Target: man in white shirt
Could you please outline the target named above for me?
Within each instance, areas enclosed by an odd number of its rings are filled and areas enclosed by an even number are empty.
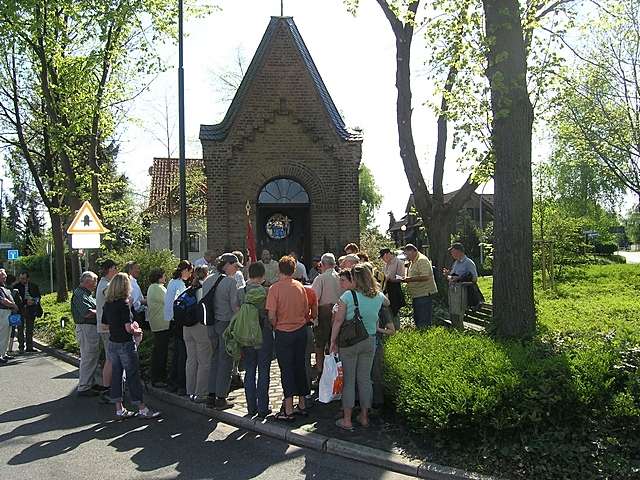
[[[200,266],[215,266],[215,264],[216,256],[214,252],[210,250],[208,250],[204,252],[204,256],[195,260],[193,263],[194,268]]]
[[[402,292],[401,281],[406,275],[406,268],[404,262],[397,257],[389,248],[384,248],[380,250],[379,255],[385,264],[383,272],[385,277],[384,286],[384,292],[390,302],[390,308],[394,317],[394,325],[396,329],[400,329],[400,324],[399,311],[406,303],[403,291]]]
[[[101,262],[101,266],[102,276],[96,288],[96,306],[97,332],[101,338],[105,354],[105,360],[103,368],[103,387],[110,388],[112,375],[112,368],[111,361],[108,354],[109,350],[109,328],[108,324],[102,324],[102,317],[103,309],[105,302],[105,294],[111,280],[118,272],[116,263],[112,259],[107,259]]]
[[[137,280],[139,278],[141,270],[139,264],[134,261],[128,261],[122,270],[129,275],[131,286],[131,295],[130,304],[134,315],[134,319],[142,326],[143,322],[145,322],[146,300],[142,292]]]
[[[320,268],[322,273],[316,277],[312,285],[318,299],[318,319],[317,324],[314,328],[314,335],[316,359],[316,368],[320,376],[322,371],[325,351],[329,344],[331,334],[332,312],[333,307],[338,301],[343,292],[340,286],[339,276],[335,270],[336,262],[334,255],[331,253],[326,253],[321,257]]]
[[[242,269],[238,269],[238,271],[236,272],[234,277],[237,283],[237,287],[238,289],[242,289],[246,286],[246,282],[244,276],[242,272]],[[236,255],[240,264],[244,264],[244,256],[242,252],[238,251],[233,251],[232,254]]]
[[[272,256],[270,251],[266,249],[262,251],[260,263],[264,264],[265,270],[265,279],[264,286],[267,287],[271,286],[279,280],[279,266],[278,262],[272,259]]]

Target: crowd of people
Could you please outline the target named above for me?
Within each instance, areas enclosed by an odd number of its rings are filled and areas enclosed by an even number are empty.
[[[354,406],[358,405],[357,425],[369,426],[369,409],[382,404],[384,398],[383,365],[384,338],[393,334],[400,326],[399,312],[405,304],[402,282],[412,300],[415,326],[422,329],[432,324],[433,297],[438,290],[430,260],[412,244],[405,245],[400,256],[387,247],[377,252],[385,267],[378,271],[356,244],[348,244],[338,259],[330,252],[314,258],[309,272],[293,251],[276,262],[265,249],[259,261],[244,264],[244,256],[238,251],[216,255],[210,251],[193,264],[183,259],[171,273],[156,268],[150,272],[146,297],[139,286],[140,266],[132,260],[119,269],[113,260],[102,260],[100,278],[92,271],[83,272],[71,298],[71,309],[80,348],[79,396],[98,396],[115,405],[116,417],[157,418],[161,414],[145,405],[138,349],[146,327],[154,333],[149,377],[153,386],[188,396],[189,400],[222,410],[233,406],[228,397],[232,388],[244,387],[248,413],[264,418],[272,414],[269,395],[271,363],[278,360],[283,399],[273,418],[289,423],[299,416],[307,416],[312,391],[317,389],[326,355],[339,355],[343,373],[342,414],[335,424],[340,428],[352,431]],[[32,349],[33,319],[42,314],[39,291],[24,272],[12,292],[7,286],[6,272],[0,268],[0,315],[20,310],[26,319],[20,331],[20,349]],[[465,256],[462,244],[454,244],[450,250],[454,263],[452,269],[442,271],[451,282],[477,280],[475,265]],[[137,407],[137,412],[128,411],[123,402],[123,379],[127,385],[131,403]],[[7,345],[6,322],[0,317],[0,347]],[[0,349],[0,361],[6,361],[7,355]],[[105,358],[100,366],[101,351]]]

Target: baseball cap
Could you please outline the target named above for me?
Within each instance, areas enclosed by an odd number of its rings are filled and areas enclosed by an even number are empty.
[[[243,266],[236,255],[232,253],[224,253],[224,254],[220,256],[220,262],[223,264],[234,264],[239,268],[243,268]]]
[[[463,244],[459,242],[455,242],[449,247],[448,251],[454,250],[454,249],[464,253],[465,251],[464,245]]]

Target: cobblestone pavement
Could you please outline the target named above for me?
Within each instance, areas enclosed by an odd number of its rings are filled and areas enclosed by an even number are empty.
[[[283,397],[283,393],[280,378],[280,370],[277,361],[274,359],[271,365],[270,382],[269,394],[271,407],[275,413],[280,408]],[[236,407],[240,407],[246,414],[247,410],[247,404],[243,388],[238,388],[229,393],[229,400],[234,403]],[[243,379],[244,377],[244,372],[241,372]]]

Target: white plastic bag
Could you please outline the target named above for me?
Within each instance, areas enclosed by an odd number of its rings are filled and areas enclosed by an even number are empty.
[[[342,364],[337,355],[333,354],[324,356],[324,364],[321,378],[319,384],[319,401],[323,403],[329,403],[335,400],[341,399],[344,381]]]

